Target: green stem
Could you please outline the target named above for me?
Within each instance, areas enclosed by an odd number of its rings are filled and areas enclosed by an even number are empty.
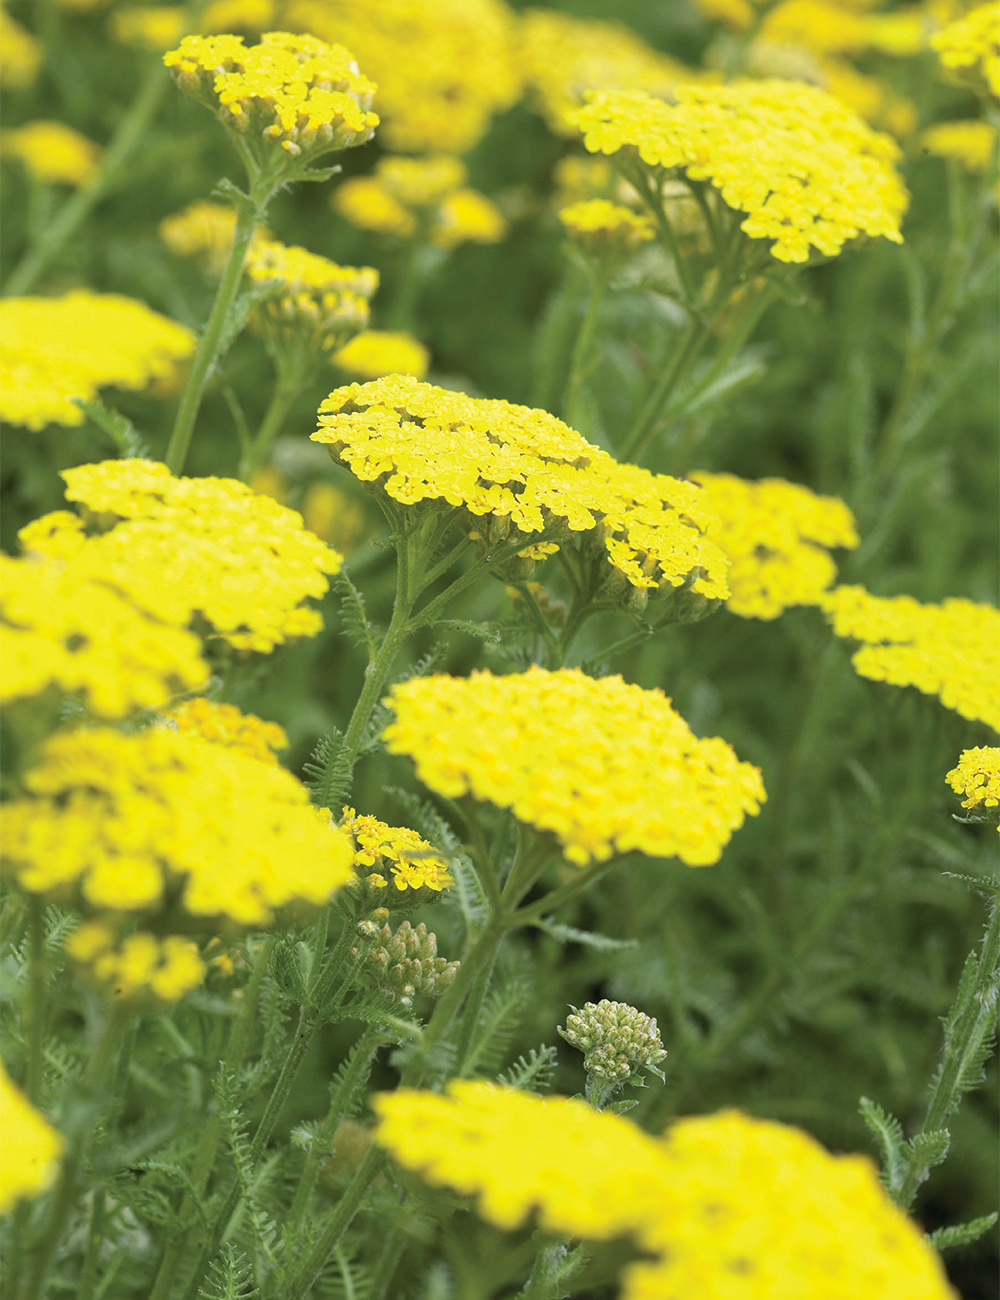
[[[288,1233],[293,1238],[305,1214],[320,1171],[322,1160],[329,1152],[339,1124],[351,1106],[358,1089],[368,1078],[376,1055],[384,1039],[380,1031],[369,1029],[354,1047],[345,1071],[331,1100],[329,1111],[310,1147],[287,1219]]]
[[[44,905],[39,895],[31,894],[29,902],[29,980],[27,1064],[25,1083],[25,1093],[30,1103],[37,1107],[40,1102],[43,1059],[45,1004]]]
[[[692,318],[687,325],[670,361],[664,368],[640,410],[619,451],[619,459],[627,461],[638,461],[655,436],[661,409],[704,346],[709,334],[709,325],[702,319]]]
[[[252,195],[251,201],[237,203],[237,217],[233,240],[226,266],[206,325],[199,341],[188,380],[179,405],[165,460],[172,474],[178,475],[183,469],[208,376],[219,352],[228,313],[238,289],[246,255],[255,232],[262,218],[267,196]]]
[[[100,1248],[103,1238],[103,1229],[106,1205],[106,1193],[102,1187],[94,1190],[86,1250],[75,1300],[92,1300],[97,1276]]]
[[[653,184],[645,168],[639,165],[633,169],[626,169],[626,178],[639,192],[653,216],[662,240],[675,265],[682,290],[684,306],[692,311],[697,311],[697,298],[688,265],[681,252],[677,238],[663,204],[662,195]]]
[[[304,386],[303,364],[292,361],[279,363],[277,377],[267,409],[255,436],[241,457],[238,476],[245,482],[249,481],[265,460],[272,444],[280,431],[291,407]]]
[[[139,144],[171,83],[166,71],[158,61],[148,72],[132,104],[122,118],[110,142],[104,150],[99,168],[92,178],[63,204],[12,272],[4,288],[6,295],[22,295],[28,293],[51,262],[106,193]]]
[[[610,277],[610,267],[605,263],[601,263],[592,270],[587,306],[583,316],[573,351],[565,401],[563,420],[574,428],[583,384],[590,368],[589,363],[600,306]]]
[[[960,995],[946,1022],[945,1039],[940,1067],[934,1082],[926,1116],[916,1136],[940,1130],[951,1113],[957,1108],[966,1085],[964,1077],[987,1037],[995,1031],[998,982],[1000,975],[1000,897],[994,897],[987,928],[973,978],[966,993]],[[931,1164],[910,1154],[908,1168],[896,1198],[903,1208],[909,1208],[919,1187],[928,1176]]]

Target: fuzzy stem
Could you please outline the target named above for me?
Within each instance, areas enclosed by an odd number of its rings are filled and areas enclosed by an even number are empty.
[[[564,407],[563,421],[574,427],[584,381],[589,371],[593,340],[601,303],[610,277],[610,267],[603,262],[592,270],[587,306],[583,316],[573,351]]]

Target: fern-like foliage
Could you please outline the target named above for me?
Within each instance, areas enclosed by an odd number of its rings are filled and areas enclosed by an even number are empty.
[[[904,1133],[900,1122],[892,1115],[867,1097],[860,1097],[859,1111],[866,1126],[876,1139],[881,1159],[881,1176],[887,1191],[893,1196],[899,1191],[906,1173],[907,1164]]]
[[[543,1094],[550,1090],[557,1066],[557,1052],[555,1047],[546,1045],[539,1048],[531,1048],[527,1057],[520,1055],[515,1063],[497,1076],[498,1082],[513,1088]]]
[[[280,1236],[277,1224],[264,1205],[262,1193],[266,1181],[255,1169],[251,1154],[251,1146],[235,1099],[235,1078],[231,1071],[221,1066],[217,1082],[217,1103],[224,1122],[227,1141],[246,1209],[247,1217],[252,1230],[255,1249],[270,1271],[276,1264],[276,1244]]]
[[[938,1251],[970,1244],[978,1239],[997,1223],[999,1215],[995,1212],[965,1223],[937,1229],[927,1236],[927,1240]]]
[[[344,734],[334,727],[330,734],[319,738],[308,761],[303,764],[305,783],[310,790],[313,803],[338,815],[349,794],[351,774],[351,766],[343,745]]]
[[[218,1257],[212,1264],[205,1284],[198,1292],[199,1300],[249,1300],[256,1294],[251,1262],[243,1252],[227,1242],[222,1248]]]
[[[339,598],[342,624],[345,634],[357,645],[365,650],[370,661],[374,659],[377,651],[374,633],[368,618],[364,598],[345,572],[341,571],[333,580],[331,586]]]
[[[464,1074],[482,1074],[493,1076],[498,1071],[512,1039],[521,1016],[531,997],[531,983],[525,974],[517,974],[500,983],[485,999],[463,1066]]]

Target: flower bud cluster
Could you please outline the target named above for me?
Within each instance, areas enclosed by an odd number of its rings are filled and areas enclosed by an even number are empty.
[[[242,37],[232,35],[188,36],[163,59],[181,90],[214,111],[225,127],[246,140],[261,163],[272,146],[280,147],[287,156],[307,162],[321,154],[362,144],[371,138],[379,119],[370,109],[376,86],[361,74],[351,53],[339,45],[330,45],[312,36],[268,31],[257,46],[246,48]]]
[[[645,1069],[660,1075],[659,1064],[666,1056],[655,1020],[627,1004],[603,999],[598,1003],[587,1003],[580,1009],[573,1007],[564,1027],[557,1028],[561,1037],[584,1054],[584,1067],[587,1073],[609,1082],[622,1083]]]
[[[358,941],[349,951],[350,958],[361,965],[364,975],[380,992],[390,995],[403,1007],[411,1007],[415,996],[440,997],[454,979],[460,964],[456,961],[450,962],[438,956],[436,934],[428,931],[423,921],[414,927],[406,920],[393,932],[388,924],[388,909],[378,908],[371,917],[357,924]]]

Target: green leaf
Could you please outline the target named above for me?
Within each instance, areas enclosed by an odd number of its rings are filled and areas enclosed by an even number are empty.
[[[625,1114],[637,1107],[639,1103],[637,1099],[621,1099],[607,1104],[601,1108],[604,1113],[621,1114]]]
[[[492,644],[500,644],[500,635],[494,626],[458,619],[447,619],[435,622],[433,626],[437,629],[460,631]]]
[[[512,1088],[539,1093],[549,1092],[557,1066],[557,1051],[555,1047],[546,1045],[539,1048],[530,1050],[527,1058],[523,1055],[507,1070],[498,1074],[498,1082]]]
[[[946,878],[956,880],[967,885],[971,889],[986,897],[1000,895],[1000,875],[994,874],[986,876],[975,876],[961,873],[945,872],[941,874]]]
[[[340,599],[341,617],[345,634],[356,644],[365,649],[370,661],[375,659],[377,648],[367,614],[363,597],[345,572],[341,571],[333,580],[331,586]]]
[[[903,1145],[904,1157],[912,1164],[918,1164],[924,1168],[929,1169],[943,1163],[948,1153],[951,1140],[949,1132],[944,1129],[940,1129],[918,1134]]]
[[[110,437],[117,447],[122,457],[148,459],[151,454],[148,446],[127,417],[107,406],[98,399],[90,400],[78,398],[73,401],[79,406],[94,424]]]
[[[309,760],[303,764],[305,783],[311,791],[312,802],[320,807],[326,807],[338,817],[350,791],[351,768],[343,747],[343,733],[334,727],[330,734],[319,738]]]
[[[571,926],[540,919],[531,924],[563,943],[576,943],[600,951],[618,951],[637,948],[640,944],[637,939],[618,939],[598,933],[582,930]]]
[[[995,1212],[964,1223],[938,1229],[926,1236],[927,1241],[938,1251],[967,1245],[977,1240],[997,1222],[999,1215]]]
[[[308,996],[306,980],[302,965],[303,947],[298,940],[287,938],[276,944],[271,961],[270,972],[281,991],[300,1005],[306,1003]]]
[[[199,1300],[249,1300],[255,1293],[255,1286],[250,1259],[231,1244],[227,1242],[222,1248],[218,1258],[212,1264],[205,1284],[198,1292]]]
[[[277,281],[267,281],[255,285],[239,294],[232,303],[223,324],[217,353],[213,368],[217,370],[229,348],[246,326],[250,316],[257,308],[277,293],[280,286]]]
[[[888,1191],[893,1194],[899,1190],[906,1175],[907,1161],[903,1129],[899,1121],[892,1115],[867,1097],[861,1096],[859,1103],[859,1111],[866,1126],[876,1139],[880,1151],[882,1167],[882,1179]]]

